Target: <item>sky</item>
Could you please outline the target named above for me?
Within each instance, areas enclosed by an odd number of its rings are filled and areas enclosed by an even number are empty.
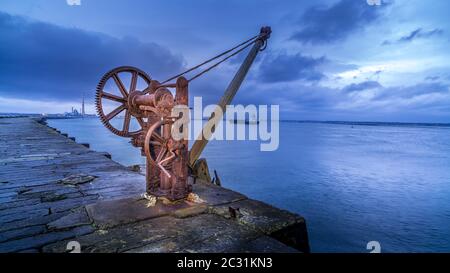
[[[229,48],[259,33],[259,27],[269,25],[273,31],[266,50],[259,54],[233,104],[275,104],[280,106],[281,119],[413,122],[450,122],[450,21],[448,17],[450,0],[382,0],[380,5],[369,5],[366,0],[325,0],[319,1],[281,0],[231,0],[225,1],[203,0],[184,1],[180,0],[151,1],[137,0],[80,0],[81,5],[68,5],[67,0],[0,0],[0,112],[33,113],[59,113],[69,111],[72,106],[79,108],[84,93],[88,112],[95,113],[93,100],[96,86],[103,74],[115,67],[125,65],[135,66],[145,71],[154,79],[163,80]],[[245,56],[242,54],[190,84],[190,96],[203,96],[204,105],[217,102]]]

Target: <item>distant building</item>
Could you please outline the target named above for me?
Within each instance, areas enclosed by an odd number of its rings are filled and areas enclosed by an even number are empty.
[[[85,104],[85,100],[84,93],[83,93],[81,109],[79,109],[79,110],[74,107],[71,107],[71,111],[70,112],[66,112],[62,114],[46,114],[45,116],[50,119],[64,119],[77,118],[92,117],[96,117],[96,115],[94,114],[88,114],[86,113]]]
[[[82,110],[81,114],[84,118],[85,114],[85,101],[84,94],[83,92],[82,103]]]

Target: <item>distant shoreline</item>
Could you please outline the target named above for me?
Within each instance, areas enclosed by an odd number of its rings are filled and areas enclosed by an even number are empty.
[[[398,127],[405,126],[418,126],[439,127],[450,127],[450,123],[435,123],[413,122],[376,122],[348,121],[316,121],[310,120],[312,121],[306,120],[280,120],[280,122],[293,123],[321,123],[326,124],[347,125],[370,126],[400,126]]]
[[[288,123],[305,123],[328,124],[342,125],[365,126],[386,126],[409,127],[415,126],[436,127],[450,127],[450,123],[444,123],[422,122],[388,122],[366,121],[331,121],[309,120],[288,120],[284,119],[279,122]],[[74,117],[52,116],[47,117],[40,114],[33,114],[11,113],[0,113],[0,118],[26,117],[43,117],[47,119],[79,119],[84,117]],[[95,118],[96,116],[92,115],[88,115],[83,118]]]

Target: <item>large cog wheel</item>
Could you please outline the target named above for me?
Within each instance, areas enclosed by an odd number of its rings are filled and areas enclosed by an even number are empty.
[[[144,120],[140,117],[135,117],[141,128],[135,131],[130,131],[130,124],[133,110],[129,104],[129,95],[133,92],[137,92],[136,87],[139,78],[141,78],[145,81],[147,85],[150,85],[151,79],[145,72],[137,68],[129,66],[122,66],[111,70],[104,75],[97,86],[95,102],[97,112],[101,120],[105,127],[115,134],[124,137],[130,137],[139,133],[140,133],[144,125]],[[120,92],[120,95],[116,95],[104,90],[107,80],[113,79]],[[120,103],[121,104],[109,113],[105,113],[103,105],[103,100],[108,100]],[[111,123],[112,119],[124,111],[125,113],[122,125],[122,128],[116,128]],[[126,88],[118,75],[123,72],[131,73],[130,87]]]

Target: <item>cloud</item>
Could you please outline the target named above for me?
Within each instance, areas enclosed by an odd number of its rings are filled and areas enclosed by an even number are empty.
[[[302,27],[291,36],[291,39],[303,43],[320,44],[324,44],[344,39],[355,31],[362,29],[367,25],[375,21],[380,15],[386,4],[379,6],[369,6],[366,1],[342,0],[333,5],[325,8],[316,6],[309,9],[302,15],[298,23]]]
[[[155,43],[143,43],[136,39],[129,37],[119,39],[106,35],[73,28],[65,28],[46,23],[34,21],[0,12],[0,96],[31,99],[35,98],[66,101],[80,99],[82,92],[86,92],[92,96],[97,83],[103,74],[112,68],[123,65],[137,66],[147,72],[153,77],[167,77],[181,70],[184,62],[182,57],[174,55],[167,49]]]
[[[294,55],[290,55],[283,53],[278,54],[273,54],[265,58],[260,64],[258,76],[261,81],[269,83],[282,82],[286,82],[298,80],[311,81],[318,81],[324,78],[324,74],[318,71],[317,67],[327,61],[325,57],[315,58],[298,54]]]
[[[425,38],[429,38],[433,36],[438,36],[443,34],[443,30],[441,29],[435,29],[427,31],[425,31],[421,28],[418,28],[413,31],[407,35],[400,38],[394,42],[395,43],[401,43],[412,42],[413,40]],[[384,41],[382,45],[388,45],[393,43],[392,41],[388,40]]]
[[[357,112],[362,114],[369,113],[376,116],[384,113],[392,121],[392,116],[396,116],[398,121],[401,116],[403,120],[416,121],[421,120],[423,121],[428,120],[432,117],[439,122],[449,122],[448,116],[450,115],[450,94],[448,85],[420,83],[412,86],[394,86],[383,88],[365,90],[349,93],[346,99],[340,102],[335,105],[335,110]]]
[[[424,78],[426,79],[424,80],[431,81],[436,81],[440,79],[440,76],[428,76]]]
[[[382,86],[379,82],[375,81],[366,81],[364,82],[351,84],[343,88],[343,91],[346,92],[350,92],[366,90],[368,89],[381,88]]]
[[[441,35],[443,32],[444,31],[440,29],[436,29],[428,31],[424,31],[420,28],[415,30],[408,35],[400,38],[399,41],[402,42],[409,42],[415,39],[420,38],[427,38],[436,35]]]
[[[435,93],[445,94],[449,95],[449,86],[445,84],[437,82],[431,83],[421,83],[409,86],[400,86],[390,87],[383,89],[381,93],[376,96],[377,99],[386,98],[394,98],[392,97],[401,98],[411,98],[422,95],[431,94],[437,94]]]
[[[239,93],[237,103],[250,104],[279,104],[282,118],[295,119],[343,120],[402,121],[430,121],[449,122],[450,110],[450,94],[449,85],[442,83],[429,83],[425,82],[411,85],[398,85],[384,86],[376,81],[367,81],[348,85],[341,87],[332,87],[319,84],[310,85],[297,81],[283,82],[274,85],[270,85],[254,82]]]

